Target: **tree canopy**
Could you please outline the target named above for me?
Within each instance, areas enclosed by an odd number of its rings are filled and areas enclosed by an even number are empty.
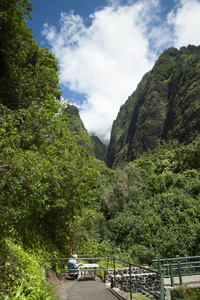
[[[26,23],[26,19],[31,17],[32,6],[30,1],[24,0],[3,0],[0,4],[0,144],[0,242],[0,263],[1,267],[0,276],[0,292],[7,293],[14,295],[20,284],[25,296],[34,284],[24,270],[27,266],[21,256],[27,256],[27,265],[31,261],[32,267],[36,258],[37,263],[33,272],[42,274],[39,269],[44,265],[50,267],[49,259],[55,255],[71,256],[70,231],[77,222],[81,224],[80,230],[85,231],[89,224],[82,222],[86,210],[94,206],[95,198],[94,194],[99,175],[97,162],[90,155],[89,147],[90,141],[88,133],[84,130],[80,133],[71,130],[69,115],[70,103],[61,101],[61,91],[59,85],[58,63],[54,56],[47,48],[43,49],[39,47]],[[84,248],[86,252],[91,243],[98,252],[98,235],[91,237],[86,232]],[[48,299],[48,293],[34,289],[32,297],[36,299]],[[41,275],[40,288],[44,285],[44,276]],[[22,283],[25,278],[26,284]]]
[[[172,150],[162,149],[159,154],[158,148],[154,154],[148,157],[143,157],[127,164],[116,169],[110,180],[102,184],[100,196],[101,209],[106,217],[108,230],[108,237],[114,244],[116,248],[120,250],[124,257],[134,260],[138,263],[146,263],[151,264],[153,258],[184,256],[193,256],[198,255],[200,250],[199,246],[200,220],[199,214],[200,202],[200,174],[199,170],[200,164],[200,145],[199,141],[194,141],[186,146],[181,145]]]
[[[47,100],[50,95],[58,99],[60,98],[61,92],[58,85],[59,81],[58,72],[58,65],[54,55],[49,52],[48,48],[43,49],[37,44],[31,31],[27,26],[25,17],[29,18],[32,10],[32,5],[30,1],[26,0],[22,0],[18,1],[14,0],[3,0],[0,4],[0,69],[0,102],[11,109],[26,108],[33,102]]]

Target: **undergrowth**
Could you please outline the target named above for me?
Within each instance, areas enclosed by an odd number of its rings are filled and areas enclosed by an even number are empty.
[[[188,300],[199,300],[200,298],[200,288],[198,287],[192,288],[188,288],[187,285],[182,285],[182,286],[176,289],[171,291],[171,299],[174,300],[183,300],[181,299]]]
[[[45,270],[50,268],[50,260],[46,258],[50,255],[44,251],[45,252],[41,253],[31,250],[26,250],[20,245],[15,244],[12,240],[5,240],[4,245],[3,252],[1,249],[0,264],[0,300],[14,300],[18,299],[31,300],[58,300],[55,289],[53,285],[47,282],[46,277]]]

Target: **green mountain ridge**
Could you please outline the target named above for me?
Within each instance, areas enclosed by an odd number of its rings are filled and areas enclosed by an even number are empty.
[[[107,147],[103,143],[97,136],[93,135],[91,135],[90,138],[90,143],[89,148],[91,156],[96,158],[97,159],[106,163],[107,161]],[[81,119],[78,108],[77,107],[73,105],[69,105],[68,109],[69,117],[69,129],[73,132],[77,132],[75,133],[80,134],[87,131]]]
[[[145,74],[142,79],[137,88],[121,108],[116,119],[113,123],[110,144],[108,150],[108,167],[116,166],[123,162],[129,162],[139,157],[143,153],[156,148],[160,142],[164,141],[172,143],[181,143],[188,144],[199,135],[200,125],[200,83],[200,46],[194,46],[190,45],[187,47],[182,47],[179,51],[175,48],[170,48],[162,53],[151,71]]]
[[[91,155],[96,158],[107,163],[107,152],[108,150],[106,146],[97,136],[93,135],[91,137],[90,135],[91,147]]]

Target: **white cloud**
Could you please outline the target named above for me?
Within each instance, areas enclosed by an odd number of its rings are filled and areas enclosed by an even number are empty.
[[[144,74],[146,72],[151,69],[153,62],[148,60],[148,40],[145,34],[147,25],[150,21],[148,15],[149,10],[155,8],[159,1],[151,0],[124,6],[120,6],[118,1],[111,1],[112,6],[108,6],[90,16],[91,20],[91,25],[88,29],[85,25],[82,18],[72,12],[61,14],[60,31],[57,33],[55,27],[49,26],[45,23],[44,32],[48,41],[51,45],[52,49],[59,61],[61,74],[60,77],[61,83],[66,85],[70,89],[79,93],[84,93],[88,99],[83,103],[80,111],[81,117],[88,131],[96,134],[101,137],[104,141],[108,141],[113,120],[115,119],[120,107],[134,90]]]
[[[169,14],[168,19],[168,23],[173,25],[174,27],[174,43],[175,47],[177,47],[186,46],[190,44],[199,45],[200,43],[200,37],[199,33],[200,23],[200,1],[198,0],[183,0],[179,1],[179,6]]]
[[[88,131],[96,134],[105,142],[109,141],[111,127],[113,121],[116,117],[120,107],[134,90],[144,74],[151,69],[154,63],[157,53],[168,47],[165,45],[173,46],[173,40],[175,37],[175,45],[181,45],[185,43],[193,43],[197,40],[199,24],[198,17],[200,13],[200,8],[199,1],[195,0],[182,0],[178,8],[169,14],[168,19],[160,21],[160,0],[143,0],[135,2],[134,0],[127,0],[128,5],[121,5],[121,0],[109,0],[109,5],[89,16],[92,24],[87,28],[81,16],[73,14],[73,11],[69,13],[61,13],[60,28],[58,32],[55,27],[45,24],[44,29],[44,33],[51,46],[51,49],[58,59],[61,73],[60,77],[61,83],[69,89],[78,93],[82,93],[86,95],[86,99],[79,108],[81,117]],[[190,35],[190,31],[194,37],[193,41]],[[174,30],[174,36],[172,30]]]

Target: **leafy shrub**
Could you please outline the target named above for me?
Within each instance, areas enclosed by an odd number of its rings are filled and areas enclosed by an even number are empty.
[[[200,299],[200,288],[196,287],[197,288],[187,288],[187,286],[183,285],[179,288],[171,291],[171,299],[174,300],[184,299],[185,300],[196,300]]]
[[[6,240],[5,243],[4,256],[1,262],[0,282],[0,286],[1,298],[6,300],[25,299],[38,299],[43,300],[52,299],[56,299],[57,297],[54,290],[52,285],[46,281],[45,268],[51,265],[47,263],[45,264],[42,260],[42,255],[32,252],[25,251],[21,245],[14,244],[11,240]]]

